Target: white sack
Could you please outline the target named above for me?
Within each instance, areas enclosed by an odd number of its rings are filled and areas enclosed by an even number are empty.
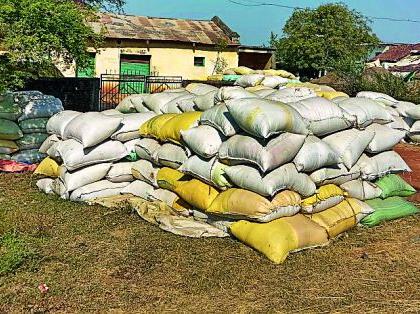
[[[385,151],[390,150],[404,138],[406,134],[406,131],[395,130],[386,126],[378,124],[372,124],[366,128],[367,131],[371,131],[375,133],[374,137],[364,151],[371,153],[377,153]]]
[[[146,198],[150,201],[159,201],[164,203],[172,207],[174,203],[179,197],[174,192],[164,189],[156,189],[148,193],[148,198]]]
[[[420,120],[420,106],[410,102],[403,101],[399,101],[399,102],[395,104],[396,109],[401,116],[404,117],[410,118],[416,120]]]
[[[293,161],[298,171],[309,172],[323,167],[337,165],[341,162],[341,159],[337,153],[325,142],[314,136],[308,136],[305,141],[303,145],[295,157]]]
[[[66,192],[70,192],[88,184],[102,180],[106,175],[111,167],[112,163],[101,163],[95,165],[86,167],[79,170],[73,171],[69,171],[63,166],[60,167],[60,174],[59,176],[65,187]]]
[[[193,101],[195,105],[200,111],[204,111],[211,108],[215,106],[215,99],[216,95],[218,92],[218,90],[213,90],[215,91],[212,91],[203,95],[199,95],[194,97]]]
[[[107,175],[106,174],[106,179],[111,182],[117,183],[120,182],[129,182],[134,181],[134,178],[132,174],[132,168],[133,162],[120,162],[112,164],[112,165]]]
[[[218,90],[218,92],[215,96],[215,101],[216,105],[218,103],[225,102],[229,100],[237,99],[250,98],[259,98],[257,95],[244,89],[244,88],[237,86],[224,86]]]
[[[394,106],[398,101],[392,97],[388,95],[382,93],[369,91],[362,91],[357,94],[356,97],[361,98],[366,98],[374,100],[379,102],[385,105],[390,106]]]
[[[290,106],[278,102],[261,99],[237,99],[226,102],[227,107],[234,121],[245,131],[250,134],[260,138],[267,138],[272,135],[284,132],[288,132],[300,134],[309,134],[306,123],[298,112]]]
[[[187,99],[183,99],[178,101],[177,104],[179,108],[182,112],[192,112],[196,111],[196,107],[192,97]]]
[[[52,134],[54,135],[50,135],[42,144],[39,149],[39,152],[47,154],[47,153],[51,146],[52,146],[55,144],[60,142],[61,140],[56,136],[58,135]]]
[[[46,194],[54,194],[54,192],[52,188],[52,183],[54,180],[50,178],[45,178],[38,180],[36,183],[36,185],[40,191],[44,192]]]
[[[64,134],[64,131],[66,127],[71,121],[82,113],[74,111],[69,110],[65,110],[58,113],[52,116],[48,121],[46,127],[47,132],[50,134],[54,134],[62,138],[63,138]]]
[[[126,97],[121,101],[115,109],[119,111],[119,112],[126,113],[145,112],[150,111],[144,106],[143,101],[145,96],[150,94],[134,94]]]
[[[360,167],[356,165],[349,170],[342,164],[340,164],[335,167],[327,167],[317,170],[310,174],[311,180],[318,186],[326,185],[327,184],[331,184],[340,185],[346,182],[359,178],[361,174],[360,171]]]
[[[244,87],[250,87],[260,85],[260,83],[264,80],[265,76],[261,74],[250,74],[246,75],[243,75],[236,80],[234,84],[238,86]]]
[[[98,198],[108,197],[112,196],[119,195],[122,189],[130,184],[129,182],[115,183],[105,180],[101,180],[103,181],[98,181],[84,186],[72,192],[70,196],[70,200],[75,201],[86,201]]]
[[[343,112],[338,105],[322,97],[314,97],[287,104],[294,108],[308,123],[308,129],[315,135],[320,136],[336,132],[340,130],[346,129],[352,126],[353,122],[350,117]]]
[[[214,86],[208,84],[198,83],[190,83],[192,84],[187,85],[185,89],[189,92],[196,95],[203,95],[208,93],[212,91],[218,90],[218,88]]]
[[[258,140],[250,136],[242,135],[236,135],[231,137],[220,146],[219,153],[219,158],[229,164],[239,164],[243,163],[256,165],[262,172],[265,172],[276,168],[292,160],[301,148],[304,142],[306,137],[305,135],[289,133],[283,133],[268,141]]]
[[[289,81],[289,79],[278,76],[265,76],[261,83],[261,85],[268,87],[273,88],[273,89],[278,87],[281,85],[287,84]]]
[[[393,117],[394,121],[393,121],[389,123],[385,124],[386,126],[396,130],[406,131],[407,133],[410,129],[410,125],[406,122],[407,118],[397,117]]]
[[[160,148],[156,150],[152,156],[153,160],[156,164],[166,166],[175,169],[179,168],[189,157],[190,153],[186,148],[170,143],[164,143]]]
[[[316,187],[314,183],[306,174],[298,173],[294,164],[289,163],[274,170],[262,177],[257,169],[249,166],[240,165],[227,168],[225,171],[231,182],[240,187],[265,196],[273,196],[278,192],[285,189],[290,189],[304,196],[310,196],[314,194],[316,190]]]
[[[71,139],[76,140],[82,144],[84,148],[92,147],[106,140],[119,128],[122,118],[118,117],[107,116],[97,112],[88,112],[77,116],[68,123],[64,131],[64,140]]]
[[[385,124],[393,121],[393,117],[385,108],[375,101],[371,100],[367,98],[359,98],[349,98],[339,103],[338,102],[338,106],[348,114],[356,118],[356,126],[360,128],[364,128],[373,123]]]
[[[211,126],[220,131],[223,135],[228,137],[236,134],[240,129],[239,127],[233,119],[227,108],[225,104],[220,104],[215,106],[210,109],[203,112],[200,118],[200,124],[207,125]]]
[[[266,98],[271,95],[277,92],[277,90],[269,88],[265,88],[267,89],[262,89],[252,92],[261,98]]]
[[[154,187],[147,183],[139,180],[136,180],[125,187],[119,192],[122,194],[131,194],[138,197],[142,198],[146,200],[148,199],[149,194],[153,192],[154,188]]]
[[[368,181],[358,180],[352,180],[341,185],[340,188],[346,192],[347,192],[348,196],[354,198],[361,200],[366,200],[380,197],[382,191],[377,185],[373,183]]]
[[[139,180],[143,181],[152,185],[155,187],[158,187],[157,180],[157,175],[159,168],[154,166],[150,161],[146,160],[140,160],[133,163],[132,164],[131,172],[134,177],[135,178]]]
[[[141,125],[156,115],[155,113],[151,112],[141,113],[124,114],[121,123],[120,127],[111,135],[111,139],[120,141],[125,142],[131,140],[136,139],[140,137],[139,129]]]
[[[338,154],[342,161],[345,166],[349,169],[355,164],[373,138],[375,134],[374,132],[366,130],[362,131],[355,129],[350,129],[333,134],[323,138],[323,141],[330,145],[331,148]]]
[[[145,159],[151,161],[153,161],[153,155],[161,146],[158,141],[155,140],[150,138],[143,138],[139,140],[138,140],[135,145],[135,150],[137,154],[140,159]]]
[[[145,97],[144,96],[143,102],[145,107],[154,112],[157,114],[159,114],[163,113],[162,108],[169,102],[181,96],[188,94],[187,92],[170,92],[166,93],[159,93],[151,94]]]
[[[121,142],[115,141],[108,141],[94,147],[92,147],[84,150],[82,144],[74,140],[68,140],[58,143],[56,150],[63,161],[63,165],[70,171],[73,171],[79,168],[95,164],[116,161],[121,159],[128,155],[125,146]]]
[[[180,106],[180,103],[186,101],[193,101],[193,100],[195,96],[192,94],[182,94],[182,95],[168,102],[164,105],[161,108],[162,113],[182,113],[183,111]]]
[[[382,177],[390,173],[398,173],[407,171],[411,172],[410,168],[400,156],[399,154],[393,151],[387,151],[374,156],[363,161],[358,163],[360,167],[361,171],[361,178],[370,181],[380,177]]]
[[[317,96],[315,92],[311,89],[304,87],[294,87],[290,88],[289,87],[285,88],[281,88],[277,91],[276,92],[266,96],[265,98],[268,100],[281,101],[279,102],[287,103],[296,102],[305,99]]]
[[[208,125],[202,125],[186,130],[181,130],[181,137],[183,141],[189,148],[197,154],[205,158],[210,158],[216,155],[219,149],[222,144],[222,138],[218,131],[214,128]]]

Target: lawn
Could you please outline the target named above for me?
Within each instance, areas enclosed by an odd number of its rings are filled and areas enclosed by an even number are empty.
[[[68,202],[38,192],[30,175],[4,175],[0,176],[0,313],[27,312],[41,313],[48,312],[169,312],[332,312],[417,312],[420,308],[420,215],[391,222],[372,229],[355,228],[327,247],[293,254],[281,265],[274,265],[263,256],[233,239],[190,239],[173,235],[143,221],[128,209],[111,209]],[[50,288],[47,293],[41,293],[38,286],[44,283]]]

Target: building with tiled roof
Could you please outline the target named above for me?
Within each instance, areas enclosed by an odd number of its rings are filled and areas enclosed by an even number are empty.
[[[65,74],[69,76],[75,75],[82,77],[99,76],[106,73],[121,74],[129,74],[165,76],[180,76],[184,79],[200,80],[214,74],[216,61],[223,58],[227,67],[237,67],[239,62],[239,49],[240,43],[238,34],[230,29],[219,17],[214,17],[210,20],[197,20],[109,14],[100,13],[97,21],[92,23],[94,30],[103,34],[104,41],[100,49],[96,51],[92,50],[91,68],[74,70]],[[219,53],[218,51],[221,44],[224,46],[223,51]]]

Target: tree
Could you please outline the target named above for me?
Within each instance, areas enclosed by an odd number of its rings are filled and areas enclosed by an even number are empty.
[[[7,89],[13,89],[22,86],[27,78],[43,76],[54,76],[58,72],[54,64],[58,62],[68,66],[74,64],[82,68],[88,65],[89,59],[88,47],[98,48],[102,35],[94,32],[89,23],[97,18],[95,14],[98,6],[119,9],[125,1],[119,0],[1,0],[0,7],[0,62],[0,91]]]
[[[288,69],[295,71],[312,73],[334,69],[345,63],[359,62],[365,59],[373,47],[380,42],[369,26],[369,20],[359,12],[349,9],[345,4],[324,4],[315,9],[299,9],[295,10],[287,21],[283,29],[283,36],[279,40],[275,39],[275,45],[277,52],[277,59],[282,65],[286,65]]]

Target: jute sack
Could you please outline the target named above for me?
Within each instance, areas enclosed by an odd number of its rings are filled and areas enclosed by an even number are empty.
[[[65,187],[67,192],[70,192],[86,185],[102,180],[107,174],[112,164],[110,163],[101,163],[95,165],[86,167],[79,170],[74,171],[70,171],[65,167],[63,166],[59,168],[59,176]]]
[[[52,116],[48,121],[47,126],[46,124],[46,129],[49,134],[54,134],[60,137],[61,138],[63,138],[65,129],[68,124],[69,123],[75,118],[81,114],[80,112],[73,111],[69,110],[65,110],[58,113]]]
[[[220,133],[214,128],[210,126],[206,125],[200,125],[200,126],[180,131],[182,141],[194,152],[202,157],[206,158],[210,158],[214,156],[218,153],[219,149],[222,144],[222,137]]]
[[[219,104],[204,112],[202,114],[200,118],[200,124],[212,126],[219,131],[225,136],[229,137],[235,135],[240,129],[230,114],[225,104]]]

